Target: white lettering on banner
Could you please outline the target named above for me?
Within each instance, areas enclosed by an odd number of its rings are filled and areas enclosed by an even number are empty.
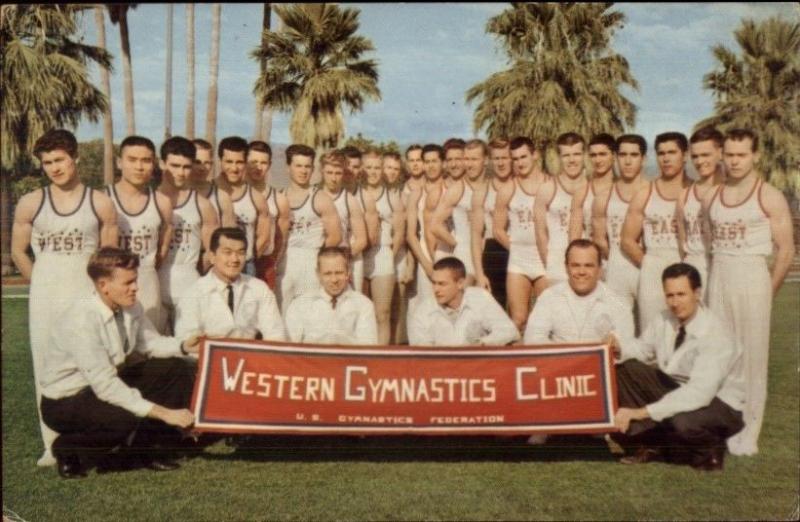
[[[244,366],[244,359],[239,359],[235,374],[232,378],[229,374],[228,369],[227,358],[223,357],[222,360],[223,390],[232,392],[235,391],[236,385],[238,381]]]
[[[489,415],[487,416],[456,416],[434,417],[430,417],[431,424],[496,424],[505,422],[505,418],[504,415]]]
[[[539,380],[538,393],[525,393],[524,381],[525,375],[536,373],[537,367],[518,367],[516,370],[516,390],[517,400],[523,401],[536,400],[540,399],[545,400],[560,399],[574,397],[589,397],[597,395],[597,391],[590,388],[589,382],[596,376],[591,374],[582,375],[558,376],[554,377],[555,387],[555,393],[548,394],[548,390],[553,391],[552,383],[549,387],[547,381],[543,378]]]
[[[239,359],[235,372],[232,376],[229,371],[228,361],[226,357],[222,357],[223,389],[227,392],[237,392],[243,395],[255,395],[259,397],[285,399],[296,401],[335,401],[335,378],[302,376],[274,375],[269,373],[244,371],[245,359]]]
[[[362,366],[348,366],[345,371],[345,388],[344,395],[346,401],[368,401],[374,403],[383,403],[390,401],[397,403],[429,402],[433,403],[452,402],[494,402],[496,398],[496,383],[494,379],[475,379],[448,377],[440,377],[428,379],[407,378],[375,379],[367,377],[368,369]],[[365,381],[356,381],[358,373],[366,377]]]

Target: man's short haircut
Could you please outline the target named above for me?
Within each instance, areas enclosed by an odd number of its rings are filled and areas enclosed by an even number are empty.
[[[402,163],[402,159],[400,154],[398,152],[392,151],[388,151],[383,153],[382,157],[384,160],[388,158],[390,158]]]
[[[698,290],[702,285],[701,276],[698,270],[691,264],[681,262],[670,265],[662,272],[662,286],[666,281],[668,279],[675,279],[684,276],[688,278],[692,290]]]
[[[412,144],[406,149],[405,154],[406,159],[408,159],[409,153],[417,150],[422,151],[423,149],[422,145],[418,144]]]
[[[362,152],[356,147],[352,145],[349,145],[342,148],[339,152],[343,153],[346,158],[351,159],[356,159],[354,158],[362,159]]]
[[[245,231],[237,227],[219,227],[212,233],[209,248],[211,252],[216,252],[219,246],[220,240],[223,237],[233,240],[243,242],[245,246],[245,250],[247,250],[247,237]]]
[[[317,270],[320,266],[320,260],[324,257],[342,257],[345,261],[349,271],[351,254],[349,247],[337,246],[325,246],[320,248],[317,255]]]
[[[465,147],[466,143],[463,139],[457,138],[449,138],[443,145],[443,149],[446,154],[450,150],[454,149],[463,151]]]
[[[619,151],[621,145],[626,143],[630,144],[634,144],[638,146],[640,151],[641,155],[646,155],[647,151],[647,143],[646,139],[642,136],[637,134],[625,134],[620,136],[616,140],[616,150]]]
[[[576,239],[570,242],[565,252],[565,264],[568,264],[569,256],[570,253],[573,248],[583,248],[585,249],[590,248],[594,249],[597,255],[597,262],[599,267],[601,260],[601,251],[598,245],[591,240],[587,239]]]
[[[514,138],[510,142],[510,149],[513,150],[517,149],[523,146],[527,146],[530,152],[533,153],[537,150],[533,140],[525,136],[519,136]]]
[[[486,143],[482,140],[478,139],[473,139],[468,141],[465,145],[464,149],[481,149],[484,156],[488,156],[488,147]]]
[[[693,144],[705,141],[712,141],[717,148],[723,148],[724,136],[717,128],[710,126],[705,126],[699,129],[692,134],[689,139],[689,143]]]
[[[510,141],[504,138],[498,138],[491,140],[488,144],[488,149],[505,149],[510,147]]]
[[[248,149],[248,143],[244,138],[237,136],[230,136],[220,140],[218,147],[218,157],[222,159],[225,149],[234,152],[241,152],[246,156]]]
[[[459,259],[452,256],[442,258],[433,265],[434,271],[448,269],[454,274],[457,280],[464,279],[466,276],[466,271],[464,263]]]
[[[751,140],[751,151],[754,153],[758,151],[759,142],[758,137],[754,132],[748,129],[736,128],[728,131],[725,135],[725,141],[743,141],[747,139]]]
[[[287,164],[291,164],[294,156],[300,156],[309,157],[313,162],[315,158],[316,154],[313,148],[303,144],[292,144],[285,150]]]
[[[440,160],[444,161],[445,155],[443,147],[437,144],[429,144],[431,143],[425,145],[422,149],[423,156],[430,152],[436,152],[440,159]]]
[[[209,151],[213,150],[213,148],[211,144],[207,141],[203,139],[197,138],[192,140],[192,143],[195,145],[197,150],[209,150]]]
[[[33,149],[33,153],[37,158],[41,160],[42,154],[47,152],[51,152],[57,150],[62,150],[68,154],[73,159],[78,156],[78,143],[73,133],[64,129],[53,129],[44,133],[35,143]]]
[[[185,157],[193,161],[196,157],[196,146],[189,140],[180,136],[174,136],[167,139],[160,147],[160,157],[165,162],[169,154]]]
[[[594,135],[589,142],[588,147],[595,145],[604,145],[613,153],[617,153],[617,146],[616,141],[612,135],[605,133],[599,133],[601,134]]]
[[[345,155],[340,151],[336,150],[332,150],[324,153],[320,158],[320,166],[323,167],[329,164],[343,169],[347,169],[347,164]]]
[[[90,278],[95,282],[104,277],[111,277],[114,269],[118,268],[131,270],[138,269],[140,263],[139,256],[128,250],[121,249],[116,247],[102,247],[90,257],[87,267],[87,272]]]
[[[686,137],[683,133],[677,132],[666,132],[656,136],[654,146],[656,152],[660,144],[671,141],[675,142],[682,151],[682,152],[686,152],[688,148],[688,141]]]
[[[584,138],[580,135],[574,132],[566,132],[557,137],[556,144],[557,147],[564,146],[570,146],[575,145],[579,143],[585,146],[585,142]]]
[[[379,158],[379,160],[382,156],[381,153],[378,149],[374,148],[367,148],[362,155],[362,159],[365,159],[369,157],[372,158]]]
[[[263,141],[255,140],[257,141],[251,141],[248,145],[247,153],[249,154],[252,150],[253,151],[264,153],[268,155],[271,161],[272,155],[272,151],[271,146],[267,143]]]
[[[156,155],[156,149],[154,143],[148,138],[141,136],[136,135],[132,135],[125,138],[121,143],[119,149],[119,154],[121,158],[123,151],[126,147],[142,146],[151,150],[154,159]]]

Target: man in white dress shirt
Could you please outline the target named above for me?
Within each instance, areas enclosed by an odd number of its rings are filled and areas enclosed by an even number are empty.
[[[424,346],[463,346],[486,345],[500,346],[515,342],[519,337],[518,329],[489,292],[483,288],[467,286],[465,265],[456,257],[445,257],[434,263],[432,282],[434,295],[419,303],[409,315],[409,341],[411,345]]]
[[[373,345],[378,343],[376,318],[373,304],[366,296],[349,288],[350,266],[349,254],[346,248],[337,246],[320,248],[317,258],[317,271],[320,287],[314,291],[303,294],[291,303],[287,310],[286,321],[289,338],[292,342],[299,342],[323,344],[346,344]]]
[[[59,433],[53,444],[59,474],[64,478],[82,478],[91,464],[110,464],[111,449],[122,447],[117,457],[126,457],[127,464],[137,464],[158,471],[176,469],[178,464],[151,453],[153,446],[174,444],[179,435],[174,428],[188,428],[195,420],[188,408],[194,382],[195,366],[180,357],[198,349],[198,339],[192,336],[183,342],[176,338],[161,336],[144,314],[142,306],[137,300],[137,272],[140,258],[135,254],[113,247],[103,247],[90,258],[87,271],[95,286],[95,294],[86,306],[70,307],[48,336],[50,346],[40,379],[42,390],[41,409],[44,422]],[[137,451],[124,451],[127,445],[135,447]]]
[[[631,311],[626,307],[621,298],[600,281],[600,248],[588,239],[577,239],[570,242],[566,251],[565,261],[568,280],[554,285],[546,289],[537,300],[528,320],[524,336],[524,344],[561,343],[573,343],[599,341],[605,339],[613,331],[621,340],[634,336],[634,325]]]
[[[207,336],[280,341],[285,341],[285,330],[275,297],[265,282],[243,273],[248,246],[245,232],[238,228],[225,227],[216,229],[210,239],[210,258],[212,266],[208,273],[187,289],[177,306],[175,332],[178,337],[204,332]]]
[[[614,436],[620,443],[636,448],[635,453],[622,459],[623,464],[644,463],[661,457],[664,449],[669,449],[668,457],[684,457],[695,468],[711,471],[722,469],[727,438],[739,432],[743,428],[744,384],[740,370],[742,354],[741,347],[724,323],[702,304],[702,292],[700,276],[696,268],[686,263],[676,263],[663,270],[662,281],[668,310],[661,313],[649,324],[640,338],[613,344],[621,360],[616,373],[620,408],[615,415],[615,424],[624,435]]]

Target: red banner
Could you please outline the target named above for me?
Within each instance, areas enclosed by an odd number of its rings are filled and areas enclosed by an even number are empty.
[[[582,433],[613,431],[613,414],[617,407],[613,361],[609,348],[602,344],[461,348],[371,347],[307,345],[237,340],[206,340],[202,349],[192,404],[198,431],[237,433],[338,434],[485,434]]]

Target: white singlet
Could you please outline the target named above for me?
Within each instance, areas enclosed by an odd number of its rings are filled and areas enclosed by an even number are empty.
[[[569,223],[572,201],[572,196],[563,186],[556,176],[553,180],[555,187],[553,196],[547,206],[546,220],[548,233],[547,257],[546,266],[548,279],[553,283],[567,279],[564,257],[569,241]]]
[[[169,252],[158,271],[159,275],[162,303],[168,306],[174,306],[179,300],[185,289],[199,279],[200,275],[197,271],[197,267],[202,247],[202,229],[203,223],[196,190],[191,190],[184,201],[173,208],[173,216],[172,221],[173,229]]]
[[[508,206],[508,233],[510,244],[508,267],[508,272],[524,275],[529,279],[533,281],[546,274],[546,271],[539,254],[535,239],[533,209],[535,202],[535,195],[529,194],[520,186],[519,181],[514,179],[514,192]]]
[[[395,265],[392,250],[392,236],[393,230],[392,221],[394,213],[390,200],[388,189],[384,186],[375,203],[380,222],[379,243],[370,247],[364,254],[364,277],[368,279],[383,276],[395,275]],[[363,189],[359,189],[358,196],[361,201],[362,206],[365,206]]]
[[[621,233],[630,202],[625,200],[620,193],[618,183],[614,183],[607,201],[605,210],[606,222],[606,231],[608,239],[609,251],[608,260],[605,271],[605,280],[609,288],[617,294],[632,309],[637,295],[640,269],[635,265],[621,249]]]
[[[683,218],[686,235],[685,249],[686,253],[686,257],[684,261],[694,266],[699,272],[701,276],[701,283],[704,290],[704,296],[707,296],[708,284],[709,284],[708,275],[709,261],[710,253],[703,240],[703,225],[702,204],[697,194],[697,185],[693,184],[686,190],[683,209]]]
[[[248,262],[252,260],[256,249],[255,240],[255,233],[258,217],[258,213],[254,199],[252,186],[246,183],[246,188],[241,197],[236,200],[232,200],[233,209],[238,227],[246,233],[248,247],[245,261]]]

